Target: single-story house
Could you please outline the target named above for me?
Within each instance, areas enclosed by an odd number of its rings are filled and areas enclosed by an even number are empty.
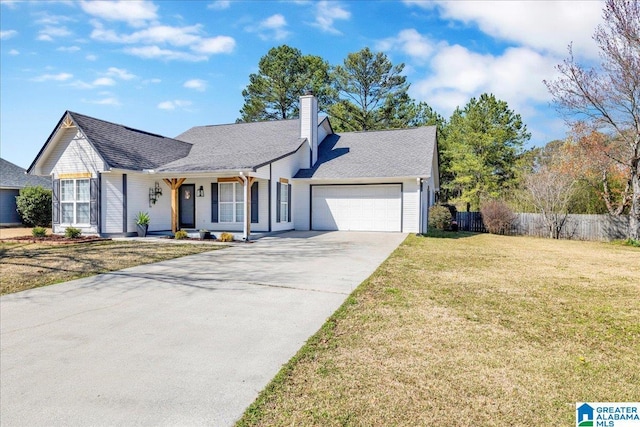
[[[16,198],[22,188],[34,186],[40,186],[46,189],[51,189],[51,179],[38,176],[28,175],[26,170],[4,159],[0,159],[0,226],[8,226],[21,225],[22,222],[17,210]]]
[[[290,230],[342,230],[408,232],[426,232],[428,207],[433,204],[439,187],[439,171],[436,131],[434,126],[382,131],[335,133],[328,117],[319,117],[316,97],[311,94],[300,97],[300,119],[193,127],[175,138],[171,138],[90,117],[69,111],[65,112],[28,170],[32,174],[53,176],[53,231],[60,234],[68,225],[105,236],[136,235],[135,215],[142,210],[151,216],[149,232],[183,229],[233,232],[247,238],[251,232],[262,233]]]

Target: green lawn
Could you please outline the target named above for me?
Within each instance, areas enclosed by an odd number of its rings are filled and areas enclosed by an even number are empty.
[[[237,425],[350,425],[359,426],[422,425],[465,426],[574,425],[576,401],[639,401],[640,397],[640,249],[613,244],[456,233],[455,238],[409,237],[380,268],[351,295],[345,303],[289,362],[247,411]]]

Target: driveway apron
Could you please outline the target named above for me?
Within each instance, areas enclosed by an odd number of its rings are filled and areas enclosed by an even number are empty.
[[[349,294],[378,267],[407,235],[397,233],[292,232],[261,239],[253,243],[133,268],[0,297],[0,425],[7,426],[96,425],[232,425],[283,365],[344,301]]]

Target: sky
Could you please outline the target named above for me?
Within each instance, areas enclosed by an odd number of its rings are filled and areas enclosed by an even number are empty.
[[[598,62],[598,50],[591,37],[602,20],[602,1],[257,1],[83,1],[20,1],[0,0],[0,157],[27,169],[66,110],[72,111],[172,138],[194,126],[236,122],[243,104],[242,90],[247,86],[250,74],[258,72],[258,62],[271,48],[285,44],[299,49],[304,55],[318,55],[333,65],[342,64],[347,55],[367,47],[386,54],[393,64],[404,63],[411,98],[428,103],[447,119],[457,106],[463,107],[472,97],[491,92],[522,117],[532,135],[529,146],[540,146],[567,135],[563,119],[556,111],[543,81],[558,77],[554,67],[568,57],[567,45],[571,43],[577,60],[587,66]]]

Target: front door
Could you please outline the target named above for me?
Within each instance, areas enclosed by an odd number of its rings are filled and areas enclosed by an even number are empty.
[[[180,228],[195,228],[195,184],[185,184],[180,187],[179,204],[179,208]]]

